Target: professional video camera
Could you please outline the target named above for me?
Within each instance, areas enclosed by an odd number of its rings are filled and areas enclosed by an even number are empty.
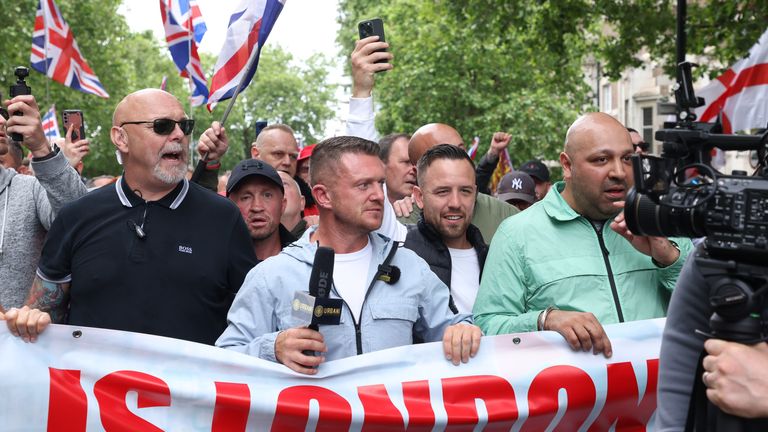
[[[663,129],[656,132],[656,139],[663,142],[662,156],[633,156],[635,186],[629,191],[625,208],[625,215],[628,227],[634,234],[656,236],[706,237],[705,244],[710,255],[719,259],[731,259],[758,264],[768,263],[768,172],[765,168],[768,154],[768,132],[758,135],[722,135],[720,123],[698,123],[692,109],[704,104],[703,99],[695,96],[691,81],[691,63],[683,62],[678,67],[678,83],[675,91],[678,114],[677,122],[666,122]],[[731,176],[720,173],[710,165],[712,148],[724,150],[749,150],[757,152],[759,164],[753,177],[742,171],[734,171]]]
[[[665,124],[663,129],[656,132],[656,139],[664,142],[661,157],[647,156],[632,156],[635,186],[628,193],[624,213],[628,229],[638,235],[660,236],[707,237],[691,257],[708,284],[701,290],[707,292],[713,312],[709,321],[709,329],[697,329],[698,334],[748,344],[768,340],[768,332],[761,317],[768,291],[768,144],[768,131],[758,135],[727,135],[721,133],[720,119],[714,124],[698,123],[692,109],[704,104],[703,99],[695,96],[691,79],[691,63],[683,62],[678,65],[678,82],[676,87],[677,121]],[[738,432],[756,426],[748,421],[728,415],[707,402],[701,380],[696,380],[689,410],[689,422],[685,427],[694,426],[696,430],[724,430]],[[741,171],[735,171],[728,176],[711,167],[711,153],[714,148],[724,150],[748,150],[757,152],[758,164],[752,177]],[[695,376],[701,376],[701,362]]]

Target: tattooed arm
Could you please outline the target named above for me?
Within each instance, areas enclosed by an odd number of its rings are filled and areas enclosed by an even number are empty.
[[[29,298],[23,308],[10,308],[4,315],[0,314],[0,318],[5,320],[10,332],[28,342],[34,342],[37,338],[52,321],[59,323],[65,322],[68,300],[69,282],[63,283],[55,283],[43,280],[37,275],[30,290]]]
[[[57,283],[48,281],[41,279],[39,275],[36,275],[31,288],[25,305],[32,309],[38,309],[49,314],[53,323],[65,323],[68,310],[68,295],[70,286],[70,282]]]

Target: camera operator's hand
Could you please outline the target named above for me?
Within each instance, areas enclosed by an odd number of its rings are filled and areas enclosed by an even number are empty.
[[[10,137],[11,133],[20,133],[23,137],[23,145],[31,152],[33,157],[43,157],[48,155],[51,151],[43,129],[38,106],[33,95],[21,95],[9,100],[4,101],[4,104],[11,115],[6,123],[6,133]],[[23,112],[22,116],[12,115],[16,112]]]
[[[751,346],[714,339],[706,340],[704,347],[709,354],[703,361],[704,373],[702,379],[707,388],[706,394],[709,400],[725,412],[744,418],[755,418],[768,416],[768,345],[764,342]]]
[[[676,262],[680,255],[680,250],[676,247],[665,237],[638,236],[631,233],[627,227],[624,214],[622,211],[611,223],[610,227],[617,233],[629,241],[632,246],[640,252],[651,257],[662,266],[666,267]],[[624,201],[614,202],[614,207],[624,209]]]
[[[572,349],[576,350],[591,351],[595,354],[603,353],[607,359],[612,356],[612,348],[611,343],[602,326],[595,316],[591,313],[586,312],[564,311],[555,309],[550,311],[547,315],[544,324],[544,330],[551,330],[560,333],[566,340]]]
[[[317,373],[317,366],[325,360],[325,356],[311,356],[304,354],[304,351],[326,352],[327,350],[322,334],[318,331],[310,329],[305,327],[288,329],[280,332],[275,339],[275,357],[280,363],[297,372],[309,375],[313,375]]]
[[[352,91],[352,97],[357,98],[365,98],[370,97],[374,85],[375,79],[374,74],[379,71],[391,70],[393,66],[388,62],[392,60],[393,56],[390,52],[376,52],[377,50],[389,48],[389,44],[385,42],[378,42],[378,36],[371,36],[357,41],[354,49],[351,55],[351,63],[353,84]],[[379,60],[386,60],[388,63],[374,63]]]
[[[203,157],[207,154],[207,161],[220,160],[228,150],[228,139],[225,128],[217,121],[214,121],[211,126],[201,136],[198,143],[197,150],[201,157]]]

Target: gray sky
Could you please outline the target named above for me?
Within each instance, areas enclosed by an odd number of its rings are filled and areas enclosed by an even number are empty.
[[[284,8],[267,40],[268,45],[278,44],[288,51],[292,53],[296,62],[301,62],[315,53],[322,53],[333,60],[336,66],[329,74],[329,81],[335,83],[349,83],[349,78],[344,77],[343,60],[338,58],[338,49],[334,42],[339,25],[336,23],[338,0],[286,0]],[[207,31],[199,47],[200,51],[218,55],[226,35],[227,24],[234,9],[240,4],[240,0],[197,0],[207,27]],[[118,11],[124,15],[131,30],[136,31],[152,30],[159,41],[164,41],[165,37],[160,12],[158,0],[124,0]],[[326,125],[326,137],[341,134],[344,130],[343,120],[346,116],[348,95],[348,88],[339,87],[336,94],[336,100],[331,106],[338,115]],[[214,65],[203,65],[209,67]]]
[[[274,27],[267,41],[268,44],[278,44],[289,51],[298,59],[305,59],[317,51],[332,57],[337,54],[335,38],[338,27],[336,22],[337,10],[337,0],[286,0],[285,6]],[[197,0],[208,29],[200,45],[200,50],[217,55],[223,44],[230,15],[239,4],[241,0]],[[157,0],[125,0],[119,10],[126,18],[131,29],[137,31],[152,30],[160,41],[165,39]]]

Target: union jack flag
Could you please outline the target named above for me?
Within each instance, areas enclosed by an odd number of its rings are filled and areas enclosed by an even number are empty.
[[[50,141],[57,138],[61,138],[56,114],[55,105],[52,105],[51,107],[42,118],[42,124],[45,135],[48,139]]]
[[[216,64],[212,80],[208,106],[210,112],[218,101],[231,98],[239,84],[243,80],[242,90],[249,84],[257,68],[259,55],[265,42],[285,4],[285,0],[242,0],[236,11],[231,15],[225,42]],[[251,54],[256,56],[251,68],[247,70]]]
[[[30,59],[32,68],[44,74],[53,80],[80,91],[93,94],[105,98],[109,97],[99,80],[82,55],[70,29],[53,0],[40,0],[38,4],[33,33],[31,55]]]
[[[467,150],[467,152],[471,159],[474,161],[475,158],[479,147],[480,139],[477,135],[473,139],[471,147]]]
[[[195,0],[160,0],[160,9],[166,35],[166,39],[173,60],[182,77],[190,78],[194,86],[191,100],[192,106],[198,106],[207,103],[208,93],[207,81],[204,75],[197,49],[197,42],[201,41],[207,29]]]

